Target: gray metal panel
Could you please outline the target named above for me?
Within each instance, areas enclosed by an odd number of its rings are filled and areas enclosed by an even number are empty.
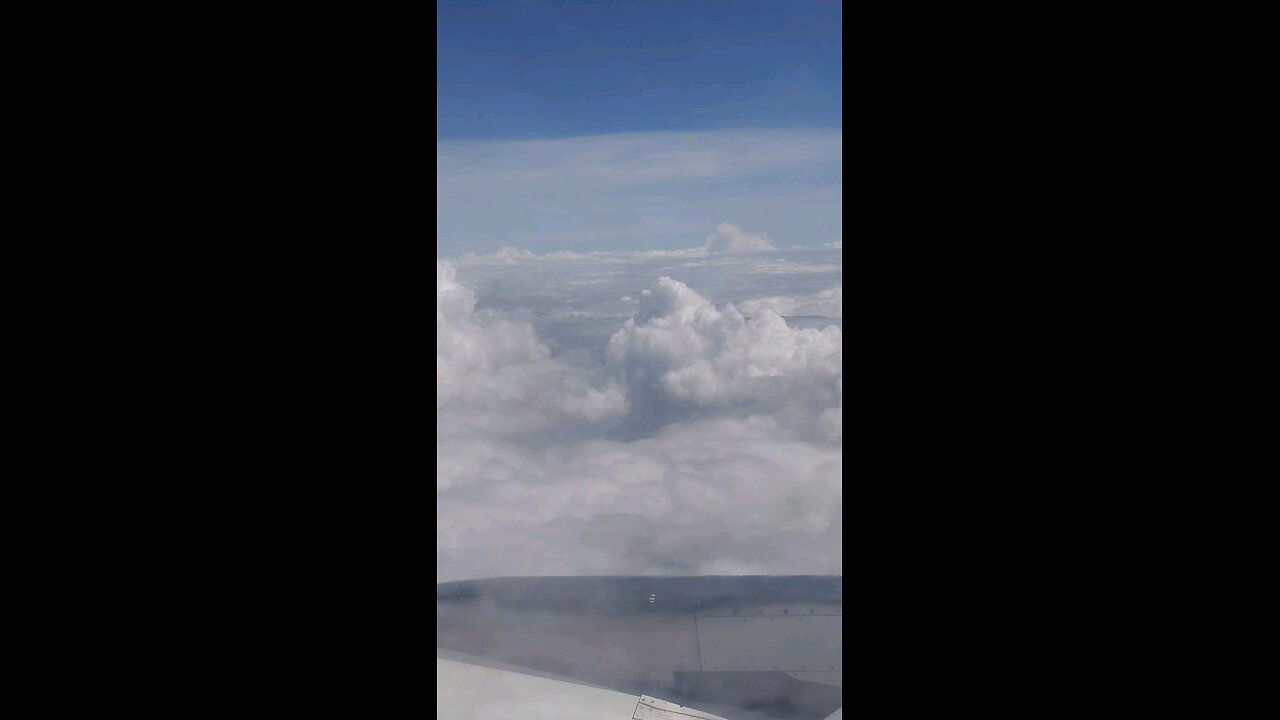
[[[445,720],[623,720],[632,717],[637,699],[635,695],[582,685],[557,681],[530,675],[437,658],[436,717]]]
[[[842,616],[808,614],[802,615],[710,616],[697,618],[697,628],[703,671],[841,671]]]
[[[646,695],[642,695],[632,716],[632,720],[726,720],[725,718]]]

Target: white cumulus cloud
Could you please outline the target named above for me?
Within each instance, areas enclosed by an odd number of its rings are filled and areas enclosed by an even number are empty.
[[[636,406],[659,410],[684,407],[710,408],[737,405],[773,410],[785,404],[803,401],[823,404],[842,371],[842,335],[839,327],[792,329],[775,311],[763,306],[755,317],[748,319],[731,304],[719,309],[679,281],[663,276],[642,299],[638,314],[609,339],[608,360],[625,374]]]
[[[705,246],[709,252],[759,252],[775,249],[764,235],[756,235],[744,232],[741,228],[728,223],[721,223],[716,228],[716,232],[707,238]]]
[[[625,394],[620,384],[600,383],[551,357],[549,348],[539,341],[532,326],[491,312],[476,312],[474,292],[456,282],[456,271],[450,262],[437,260],[437,421],[446,420],[445,432],[475,432],[498,436],[525,433],[544,435],[563,423],[602,420],[625,412]]]

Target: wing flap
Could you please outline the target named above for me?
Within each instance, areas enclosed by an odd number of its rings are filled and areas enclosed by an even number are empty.
[[[642,695],[632,716],[632,720],[727,720],[720,716],[700,711],[646,695]]]

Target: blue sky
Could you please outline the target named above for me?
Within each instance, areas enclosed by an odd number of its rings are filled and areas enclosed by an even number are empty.
[[[490,252],[508,245],[539,252],[624,249],[666,249],[701,244],[719,222],[730,222],[749,232],[767,234],[777,245],[817,246],[841,237],[841,11],[839,1],[779,0],[590,2],[437,0],[437,243],[440,256]],[[621,167],[648,173],[630,178]]]

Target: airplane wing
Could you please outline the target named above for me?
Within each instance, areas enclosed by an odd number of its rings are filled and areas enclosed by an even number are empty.
[[[541,675],[532,675],[497,667],[472,664],[458,659],[437,658],[437,718],[457,720],[508,720],[515,717],[524,720],[727,720],[721,717],[644,695],[637,696]]]
[[[840,577],[606,578],[510,578],[440,584],[437,588],[437,717],[458,720],[505,718],[573,720],[808,720],[839,719],[842,702],[842,594]]]

